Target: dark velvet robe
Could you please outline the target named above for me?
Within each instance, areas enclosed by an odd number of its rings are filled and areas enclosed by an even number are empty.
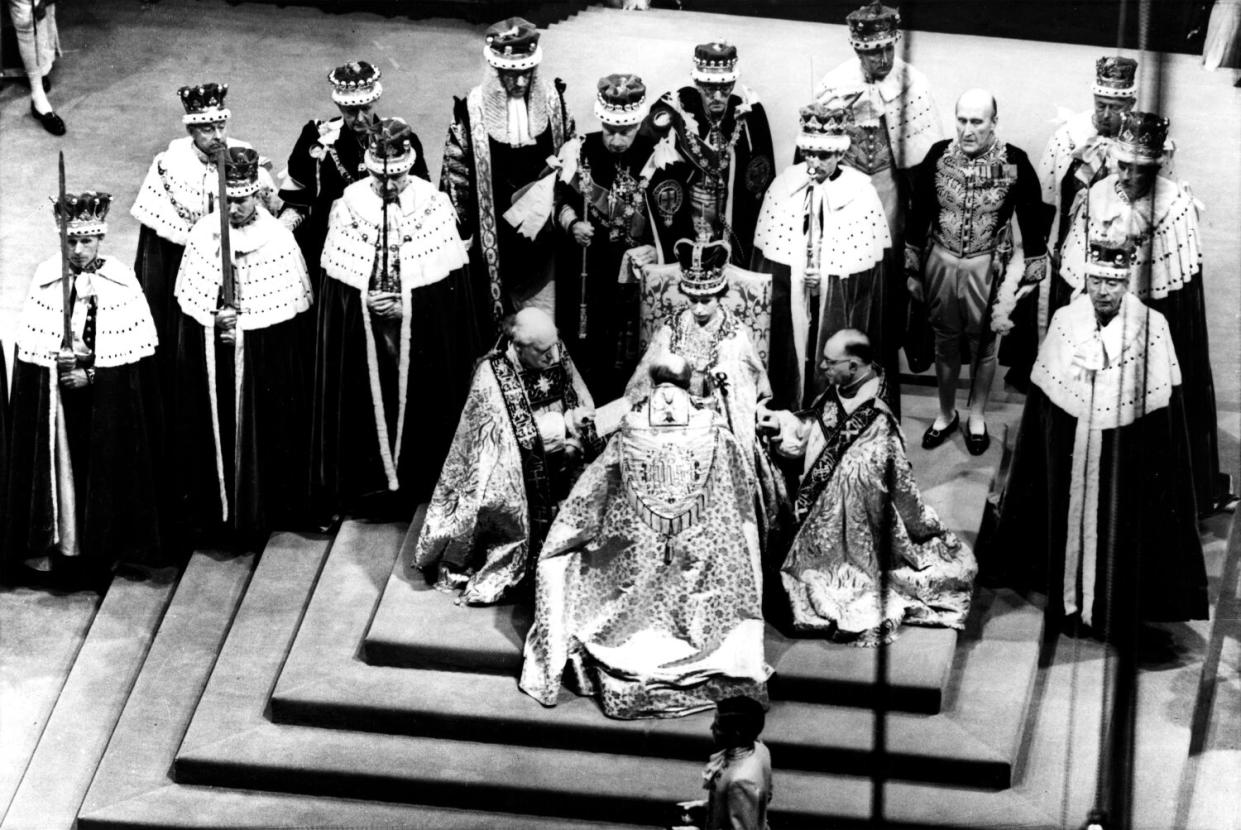
[[[409,364],[407,410],[398,469],[399,491],[390,493],[379,448],[369,380],[363,321],[365,294],[332,278],[325,279],[319,303],[319,356],[316,364],[313,402],[312,469],[316,515],[321,519],[343,511],[357,514],[411,516],[417,504],[431,497],[470,386],[475,357],[482,352],[468,270],[459,268],[438,282],[412,289],[412,340]],[[375,323],[379,372],[390,438],[395,441],[399,368],[396,350],[388,350],[380,335],[382,324]]]
[[[193,537],[260,544],[273,529],[297,528],[303,522],[308,494],[305,475],[309,434],[307,382],[311,357],[300,348],[302,321],[313,313],[306,311],[289,320],[261,329],[244,332],[244,368],[242,388],[241,474],[236,474],[235,346],[214,341],[221,456],[229,518],[223,519],[206,363],[204,326],[183,313],[179,340],[177,416],[172,426],[175,435],[177,491],[181,513]]]
[[[605,402],[620,396],[639,359],[639,285],[635,283],[617,284],[622,258],[629,248],[653,242],[650,223],[641,218],[621,229],[613,239],[605,216],[592,206],[589,219],[596,231],[586,250],[577,245],[570,233],[563,233],[557,267],[556,321],[560,334],[595,399]],[[611,190],[621,168],[637,181],[653,149],[653,138],[641,133],[623,154],[610,153],[604,145],[601,132],[584,135],[581,156],[589,166],[591,181],[600,188]],[[557,182],[557,208],[570,207],[582,219],[583,195],[573,186]],[[579,338],[583,249],[586,256],[587,338]],[[641,228],[638,238],[632,238],[624,231]],[[649,213],[644,204],[638,209],[644,216]]]
[[[1192,491],[1183,404],[1180,389],[1173,392],[1170,404],[1120,428],[1103,431],[1098,519],[1098,536],[1094,626],[1102,632],[1106,621],[1129,629],[1137,620],[1172,621],[1208,618],[1207,583]],[[1048,614],[1053,617],[1063,614],[1062,588],[1076,419],[1053,404],[1038,386],[1032,386],[1025,407],[993,545],[978,556],[989,581],[1048,595]]]
[[[160,527],[157,455],[159,448],[160,402],[156,390],[152,357],[128,365],[96,369],[94,383],[78,390],[61,388],[76,499],[76,528],[82,558],[104,566],[120,562],[162,564],[165,559]],[[56,529],[51,470],[49,423],[49,372],[57,371],[16,359],[14,369],[10,426],[12,438],[3,515],[3,569],[7,579],[24,559],[44,557],[53,547]]]
[[[746,103],[737,95],[733,95],[718,126],[726,142],[737,133],[732,174],[733,186],[727,197],[731,205],[731,226],[726,237],[732,247],[732,262],[742,267],[748,267],[751,257],[755,228],[764,195],[775,176],[774,154],[770,129],[762,103]],[[667,166],[652,175],[648,191],[657,216],[656,231],[667,262],[675,259],[673,247],[679,238],[695,238],[690,198],[690,187],[706,174],[693,152],[699,142],[686,132],[687,125],[681,113],[688,115],[696,122],[698,138],[705,138],[710,133],[710,126],[698,88],[682,87],[675,93],[676,107],[663,99],[654,103],[644,129],[650,131],[653,117],[662,112],[671,115],[672,128],[687,138],[677,143],[685,160]],[[714,228],[717,238],[722,229]]]

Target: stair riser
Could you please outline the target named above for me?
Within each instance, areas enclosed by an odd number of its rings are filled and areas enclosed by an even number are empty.
[[[239,770],[227,764],[195,759],[177,759],[175,772],[178,783],[246,790],[322,796],[513,813],[606,822],[620,821],[639,825],[666,826],[676,819],[674,805],[666,801],[650,799],[637,792],[621,797],[592,794],[574,794],[531,791],[512,784],[484,782],[446,782],[406,777],[365,775],[251,767]],[[784,830],[858,830],[875,826],[856,817],[780,810],[774,803],[769,815],[773,824]],[[943,825],[883,823],[885,830],[947,830]],[[697,797],[692,791],[685,798]]]
[[[713,750],[709,736],[609,729],[606,719],[586,726],[559,722],[553,727],[488,717],[484,711],[467,720],[433,711],[392,710],[276,698],[271,700],[271,717],[275,723],[377,733],[539,747],[696,761],[706,758]],[[897,780],[956,785],[982,789],[1002,789],[1011,786],[1012,764],[995,761],[952,759],[904,754],[888,754],[880,761],[869,750],[818,746],[808,747],[768,739],[768,745],[781,768],[865,777],[881,769],[886,776]]]
[[[426,647],[412,648],[407,644],[395,644],[370,641],[364,645],[363,660],[374,666],[488,674],[513,677],[521,675],[522,655],[518,652],[506,653],[481,651],[464,654],[459,650]],[[828,678],[803,677],[785,677],[776,673],[767,684],[771,699],[868,709],[875,709],[874,685],[834,681]],[[940,712],[943,701],[943,689],[912,686],[894,686],[889,690],[891,711],[933,715]]]

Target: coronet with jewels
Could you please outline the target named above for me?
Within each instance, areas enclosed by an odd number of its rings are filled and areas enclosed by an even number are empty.
[[[599,79],[597,86],[597,94],[594,111],[602,124],[614,127],[626,127],[640,124],[647,114],[646,87],[641,78],[631,74],[613,74]]]
[[[379,175],[396,176],[408,172],[415,162],[416,153],[412,147],[413,131],[406,121],[399,118],[373,119],[368,128],[368,145],[365,154],[365,165],[371,173]]]
[[[722,42],[698,44],[695,48],[691,76],[696,83],[709,84],[728,84],[735,83],[740,75],[737,68],[738,54],[735,45]]]
[[[182,86],[178,91],[185,113],[181,119],[185,125],[199,125],[227,121],[231,116],[231,111],[223,106],[228,89],[228,84],[207,83],[194,86]]]
[[[804,151],[831,152],[844,152],[849,149],[851,141],[848,131],[853,125],[852,113],[847,102],[837,99],[828,102],[812,104],[801,108],[799,112],[799,133],[796,140],[797,148]]]
[[[723,291],[727,285],[727,278],[724,270],[730,258],[731,251],[727,241],[695,241],[684,238],[675,243],[674,250],[680,265],[681,277],[678,286],[680,292],[690,297],[713,296]]]
[[[897,41],[900,36],[900,15],[898,9],[883,5],[877,0],[872,2],[848,14],[845,19],[849,28],[851,46],[857,51],[870,51],[880,49]]]
[[[535,25],[526,19],[518,17],[510,17],[489,27],[485,35],[484,57],[490,65],[498,70],[523,71],[532,69],[538,65],[542,58],[542,51],[539,43],[540,35]]]
[[[228,197],[238,199],[252,195],[259,190],[258,174],[260,159],[258,152],[251,148],[231,147],[226,151],[225,164],[226,191]]]
[[[1092,93],[1097,96],[1135,99],[1137,95],[1137,61],[1131,58],[1115,56],[1105,56],[1097,59],[1095,80],[1092,86]]]
[[[376,66],[364,61],[355,61],[332,69],[326,77],[333,87],[332,100],[339,105],[349,107],[361,107],[375,102],[381,97],[383,89],[379,81],[382,73]]]
[[[1116,160],[1141,165],[1156,165],[1163,159],[1170,123],[1169,119],[1154,113],[1135,111],[1124,113],[1112,152]]]
[[[53,213],[58,225],[64,223],[68,237],[80,237],[101,236],[107,233],[106,218],[111,205],[112,196],[108,193],[92,191],[86,191],[79,194],[65,194],[61,199],[53,199]]]
[[[1108,279],[1129,280],[1131,269],[1136,257],[1136,245],[1130,240],[1119,242],[1112,240],[1090,240],[1088,248],[1086,267],[1086,275]]]

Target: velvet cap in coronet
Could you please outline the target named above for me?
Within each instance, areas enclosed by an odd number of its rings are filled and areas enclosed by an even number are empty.
[[[1155,113],[1130,111],[1123,114],[1121,125],[1112,148],[1113,157],[1117,160],[1139,165],[1157,165],[1162,161],[1171,120]]]
[[[646,88],[641,78],[631,74],[611,74],[598,80],[594,112],[602,124],[615,127],[624,127],[636,125],[642,122],[647,113]]]
[[[361,107],[375,102],[381,97],[383,89],[379,81],[382,73],[376,66],[364,61],[354,61],[332,69],[326,77],[332,86],[332,100],[339,105],[349,107]]]
[[[229,147],[225,155],[225,175],[227,196],[236,199],[252,195],[259,190],[258,174],[260,159],[258,152],[252,148],[238,147]]]
[[[1136,246],[1132,241],[1127,239],[1120,241],[1101,239],[1089,241],[1086,265],[1086,276],[1128,280],[1136,257]]]
[[[852,113],[847,102],[840,99],[834,99],[828,102],[812,104],[801,108],[799,112],[799,131],[796,141],[796,148],[805,151],[830,152],[845,152],[850,148],[851,140],[847,130],[853,123]]]
[[[394,176],[409,172],[416,160],[416,153],[412,147],[413,131],[407,122],[400,118],[377,118],[370,121],[367,128],[367,148],[365,154],[365,165],[372,174]]]
[[[86,237],[101,236],[107,233],[106,219],[111,205],[112,196],[108,193],[92,191],[86,191],[79,194],[66,193],[62,199],[56,198],[51,199],[54,217],[58,224],[65,223],[67,237]]]
[[[719,41],[700,44],[695,47],[691,75],[693,82],[705,84],[726,84],[735,83],[740,75],[737,68],[738,60],[738,53],[735,45]]]
[[[1115,56],[1105,56],[1099,58],[1096,63],[1095,79],[1092,85],[1092,93],[1096,96],[1137,99],[1137,61],[1131,58]]]
[[[851,46],[857,51],[872,51],[894,43],[899,39],[900,14],[896,8],[883,5],[877,0],[872,2],[848,14],[846,18]]]
[[[231,111],[224,106],[224,100],[228,91],[228,84],[207,83],[194,86],[182,86],[178,91],[185,113],[182,117],[183,123],[188,126],[207,124],[228,120],[231,116]]]
[[[532,69],[538,65],[542,58],[542,51],[539,43],[540,35],[536,26],[528,20],[518,17],[511,17],[492,25],[485,34],[484,57],[490,65],[499,70],[523,71]]]

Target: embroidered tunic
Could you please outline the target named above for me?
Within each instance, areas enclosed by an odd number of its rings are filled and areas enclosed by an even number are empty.
[[[893,640],[901,623],[962,628],[968,614],[977,567],[971,549],[943,524],[934,509],[924,503],[905,452],[904,437],[881,396],[882,377],[867,381],[853,398],[842,398],[835,387],[829,388],[809,411],[798,416],[782,411],[778,455],[803,460],[795,508],[799,527],[780,574],[791,604],[795,629],[818,632],[858,646],[873,646]],[[889,594],[880,598],[880,588],[886,578]]]
[[[550,446],[565,439],[565,413],[579,407],[594,408],[594,401],[561,343],[561,361],[547,369],[522,369],[511,346],[492,351],[478,364],[464,408],[417,540],[413,563],[443,590],[461,590],[464,603],[489,604],[503,600],[532,573],[531,561],[541,545],[561,500],[581,469]],[[581,441],[585,461],[592,460],[603,447],[589,428]]]
[[[692,407],[670,425],[651,404],[626,414],[622,428],[580,478],[553,523],[538,560],[535,618],[525,646],[520,688],[546,706],[555,705],[563,682],[573,692],[597,697],[605,715],[618,718],[675,717],[711,708],[715,699],[743,693],[766,701],[765,682],[771,671],[763,659],[763,630],[758,532],[742,447],[713,412]]]

